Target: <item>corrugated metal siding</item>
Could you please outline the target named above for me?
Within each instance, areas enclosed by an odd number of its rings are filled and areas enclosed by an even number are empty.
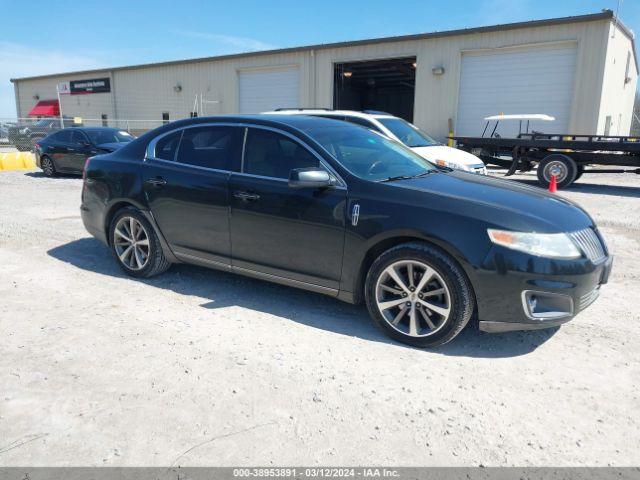
[[[602,80],[602,94],[600,98],[597,133],[604,134],[607,115],[611,117],[611,135],[628,135],[630,130],[638,76],[636,69],[632,43],[626,35],[612,23],[606,32],[607,38],[607,45],[606,60],[603,67],[604,73]],[[627,57],[629,57],[629,69],[628,74],[630,79],[629,83],[624,83],[627,64]]]
[[[87,117],[107,113],[120,118],[140,118],[161,119],[162,112],[169,111],[171,120],[187,117],[192,109],[195,97],[202,93],[205,100],[216,100],[220,103],[205,103],[204,114],[232,114],[238,112],[238,73],[239,69],[281,66],[298,66],[300,70],[300,106],[332,107],[333,98],[333,64],[337,62],[416,55],[417,59],[415,109],[414,123],[437,137],[444,138],[447,134],[447,118],[455,119],[457,108],[461,51],[571,40],[578,42],[576,78],[569,125],[572,131],[589,132],[596,130],[599,106],[593,99],[600,98],[606,51],[605,39],[610,25],[610,20],[594,21],[453,36],[282,53],[266,54],[202,62],[117,70],[112,73],[112,94],[95,94],[75,97],[68,109],[71,114]],[[55,84],[60,81],[79,78],[74,76],[19,81],[20,111],[24,115],[35,102],[32,97],[37,93],[42,98],[55,98]],[[434,76],[430,69],[442,65],[445,69],[445,75]],[[183,88],[179,93],[173,90],[178,83]],[[93,72],[87,78],[102,76]],[[115,94],[117,105],[111,100]],[[102,111],[109,107],[109,112]]]
[[[318,52],[318,92],[317,105],[321,107],[332,107],[333,62],[407,55],[417,55],[417,69],[414,123],[439,139],[447,136],[447,120],[451,117],[454,121],[457,109],[459,80],[462,51],[468,51],[572,40],[578,43],[576,78],[569,127],[572,131],[588,132],[595,131],[599,105],[593,100],[599,96],[605,52],[605,46],[602,41],[604,31],[608,29],[609,21],[591,22],[523,29],[441,38],[425,41],[325,50]],[[439,66],[445,67],[445,75],[433,76],[431,69]]]

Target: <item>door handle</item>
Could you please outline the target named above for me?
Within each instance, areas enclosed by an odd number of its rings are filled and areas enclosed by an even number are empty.
[[[240,199],[246,201],[255,201],[260,199],[260,195],[257,194],[244,191],[235,191],[233,195],[235,198]]]
[[[156,178],[151,178],[146,180],[146,183],[156,186],[162,186],[167,184],[167,182],[164,178],[160,177],[154,177]]]

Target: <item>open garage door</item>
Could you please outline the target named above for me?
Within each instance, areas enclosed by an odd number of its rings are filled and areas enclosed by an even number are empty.
[[[414,110],[416,57],[407,57],[379,60],[342,63],[336,63],[334,67],[334,108],[348,110],[373,110],[386,112],[412,122]]]
[[[299,107],[300,99],[299,100],[300,82],[299,70],[298,67],[278,68],[258,70],[239,71],[239,113],[258,113],[273,110],[277,108],[292,108]]]
[[[499,114],[549,114],[557,119],[553,122],[531,122],[530,129],[548,133],[567,133],[570,119],[576,63],[577,46],[573,43],[548,46],[540,46],[473,53],[465,52],[462,57],[456,131],[457,136],[481,136],[484,126],[483,117]],[[499,134],[505,138],[518,135],[518,122],[502,122],[499,127]]]

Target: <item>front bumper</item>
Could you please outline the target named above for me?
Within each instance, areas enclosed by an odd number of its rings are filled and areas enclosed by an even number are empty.
[[[537,257],[499,247],[493,246],[481,269],[476,272],[472,280],[476,294],[480,330],[488,332],[501,332],[517,330],[532,330],[555,327],[567,322],[584,310],[598,298],[601,288],[607,281],[612,267],[612,257],[608,256],[601,262],[595,264],[586,258],[571,260],[560,260]]]

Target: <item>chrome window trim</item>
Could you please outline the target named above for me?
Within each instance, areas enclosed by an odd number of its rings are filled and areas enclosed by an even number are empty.
[[[169,160],[158,158],[151,158],[145,157],[144,161],[151,160],[155,162],[159,162],[174,166],[178,168],[184,167],[197,169],[209,172],[230,174],[235,173],[231,170],[217,169],[215,168],[205,167],[178,162],[174,160]]]
[[[281,134],[300,144],[319,160],[320,165],[336,178],[338,184],[331,188],[341,187],[346,189],[347,185],[344,180],[327,161],[307,143],[303,140],[290,133],[275,127],[244,122],[240,123],[236,122],[207,122],[178,127],[155,137],[148,144],[143,161],[151,160],[165,162],[177,165],[184,165],[204,169],[204,170],[228,172],[236,174],[288,182],[288,179],[250,174],[244,172],[244,160],[246,148],[246,141],[248,134],[248,128],[254,128],[268,130]],[[241,157],[240,171],[230,170],[222,170],[205,167],[200,167],[178,162],[176,160],[178,149],[176,149],[174,160],[168,160],[155,157],[155,148],[159,140],[178,131],[182,131],[180,142],[185,130],[190,128],[209,127],[217,127],[237,127],[244,128],[244,134]],[[321,147],[326,153],[326,148]]]

